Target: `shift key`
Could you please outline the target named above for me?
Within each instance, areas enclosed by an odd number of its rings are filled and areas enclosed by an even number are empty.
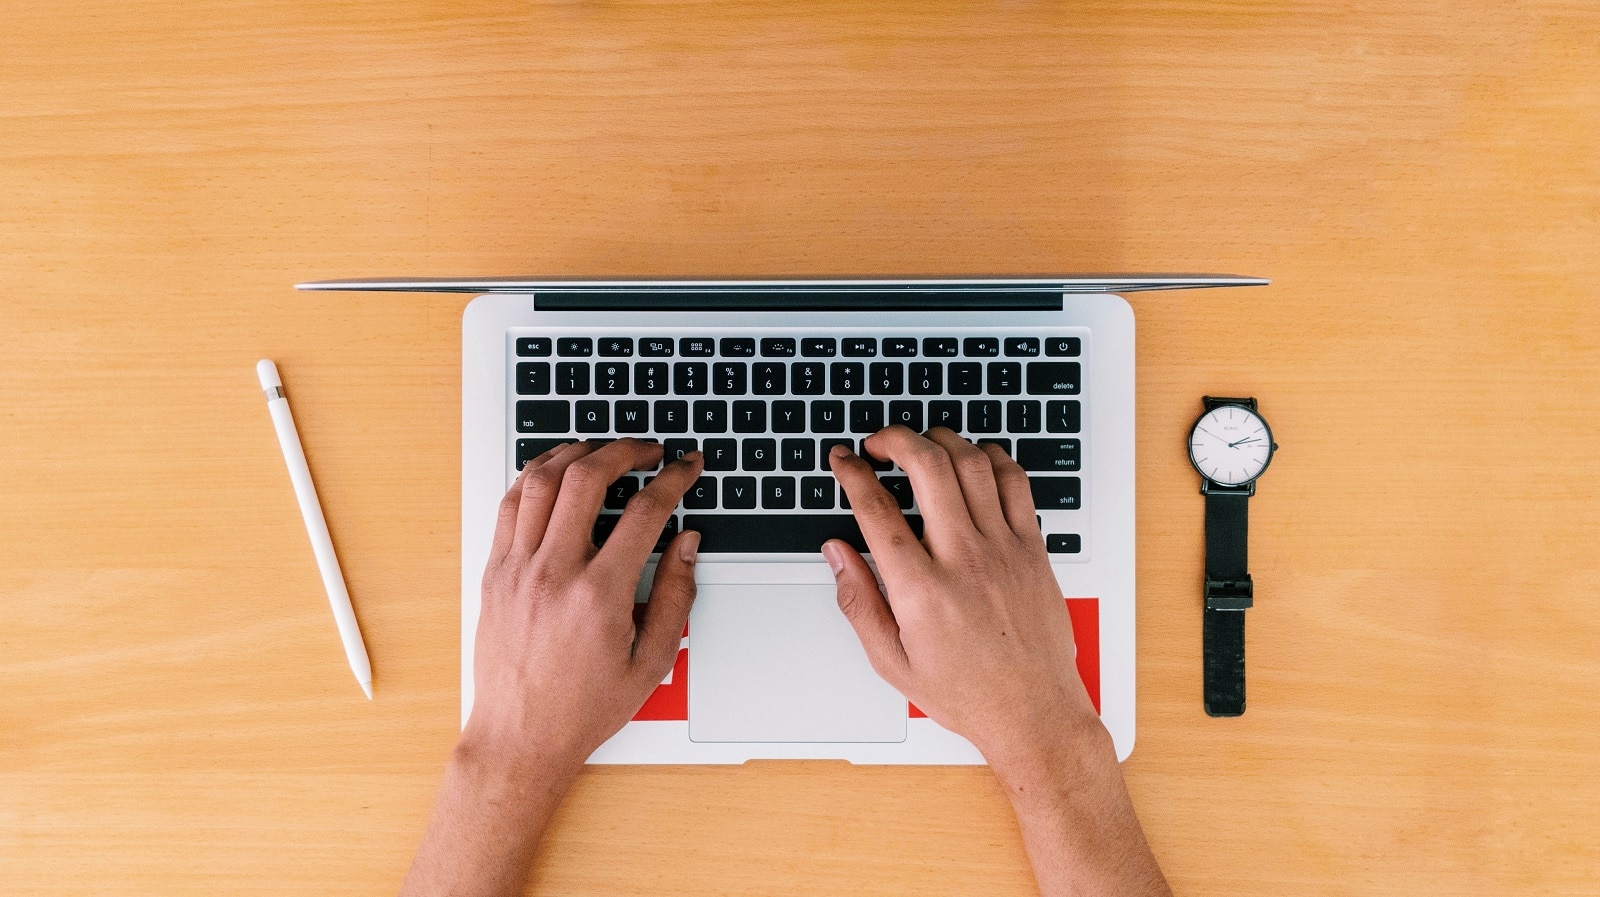
[[[1081,507],[1080,478],[1074,477],[1031,476],[1029,481],[1035,505],[1038,510],[1075,510]]]
[[[1018,439],[1015,457],[1021,467],[1028,471],[1059,471],[1064,472],[1079,471],[1081,444],[1079,439]]]

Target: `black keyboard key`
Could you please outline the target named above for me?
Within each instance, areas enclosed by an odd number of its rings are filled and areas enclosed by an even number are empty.
[[[524,362],[516,364],[516,390],[519,395],[548,395],[551,387],[551,370],[548,362]]]
[[[796,353],[796,341],[792,338],[762,338],[760,345],[760,349],[762,357],[793,357]]]
[[[663,459],[666,464],[676,460],[681,460],[686,454],[696,451],[698,447],[697,440],[690,438],[671,438],[663,440]]]
[[[836,340],[832,338],[806,338],[801,341],[801,354],[806,357],[830,357],[836,355]]]
[[[556,351],[559,356],[568,357],[585,357],[593,354],[593,339],[588,337],[561,337],[556,342]]]
[[[988,392],[992,395],[1014,395],[1021,393],[1021,364],[1014,362],[990,362],[988,366]]]
[[[610,427],[609,415],[610,409],[608,402],[601,400],[589,400],[575,402],[576,419],[575,424],[575,430],[580,433],[604,433],[609,431]]]
[[[516,469],[520,471],[526,464],[558,446],[575,442],[576,440],[569,438],[539,438],[535,439],[517,439],[516,444]]]
[[[982,393],[981,364],[976,362],[958,362],[949,364],[948,368],[949,386],[949,393],[953,395],[976,395]]]
[[[517,431],[524,433],[569,433],[571,422],[570,418],[571,412],[570,402],[563,400],[523,400],[516,403]]]
[[[1014,433],[1036,433],[1041,431],[1041,403],[1036,400],[1011,400],[1006,403],[1007,425],[1006,429]]]
[[[686,492],[682,500],[682,506],[686,509],[698,510],[716,508],[718,487],[717,479],[713,477],[701,476],[695,482]]]
[[[592,530],[591,539],[596,548],[602,547],[616,528],[621,516],[620,514],[600,514]]]
[[[722,479],[722,506],[727,509],[755,509],[757,501],[757,486],[755,477],[726,477]]]
[[[1077,337],[1050,337],[1045,340],[1045,354],[1049,356],[1066,357],[1075,357],[1081,355],[1081,339]]]
[[[649,403],[641,400],[624,400],[615,402],[614,410],[615,430],[620,433],[644,433],[649,431]]]
[[[877,362],[870,365],[869,372],[871,393],[877,395],[900,395],[905,392],[904,375],[904,365],[900,362]]]
[[[678,532],[679,524],[677,516],[669,517],[653,549],[653,553],[659,553],[665,550],[667,545]],[[648,485],[648,477],[645,484]]]
[[[732,404],[733,431],[737,433],[761,433],[767,430],[766,402],[762,401],[737,401]]]
[[[762,492],[761,507],[765,509],[794,509],[796,500],[795,495],[796,489],[795,478],[787,476],[770,476],[762,478],[761,485]]]
[[[1036,508],[1040,510],[1071,510],[1080,508],[1080,478],[1074,477],[1030,476],[1029,481]]]
[[[1079,402],[1075,400],[1058,400],[1046,402],[1046,428],[1049,433],[1078,433],[1081,428],[1081,407]]]
[[[550,356],[552,351],[552,342],[550,338],[542,337],[523,337],[517,339],[515,345],[517,355],[523,357],[543,357]]]
[[[1081,365],[1077,362],[1040,362],[1027,364],[1027,390],[1029,394],[1060,394],[1075,395],[1080,392]]]
[[[888,459],[880,459],[870,453],[865,445],[865,439],[862,439],[858,449],[858,454],[862,459],[866,461],[870,468],[876,471],[887,471],[892,469],[894,465],[892,461]]]
[[[928,402],[928,427],[944,427],[959,433],[963,428],[962,402],[958,401],[946,400],[937,400]]]
[[[813,401],[811,405],[811,430],[816,433],[842,433],[845,429],[845,409],[843,401]]]
[[[673,365],[673,393],[679,395],[703,395],[707,393],[708,367],[705,362],[678,362]]]
[[[673,341],[669,338],[648,338],[639,340],[638,351],[639,355],[650,357],[669,357],[674,355]]]
[[[686,337],[679,340],[679,353],[684,356],[693,357],[709,357],[715,355],[715,342],[709,338],[690,338]]]
[[[848,514],[818,514],[696,515],[684,515],[681,528],[695,530],[701,534],[700,553],[705,554],[730,553],[793,553],[817,555],[823,542],[839,538],[864,553],[869,550],[854,517]],[[923,527],[921,515],[906,515],[906,521],[914,535],[921,538]]]
[[[786,390],[786,373],[787,365],[782,362],[758,362],[753,365],[752,372],[752,392],[757,395],[783,395]]]
[[[1081,553],[1081,536],[1077,534],[1049,534],[1046,540],[1048,553]]]
[[[585,362],[564,362],[556,364],[555,379],[556,393],[564,395],[587,395],[590,391],[590,376],[589,364]]]
[[[921,400],[903,400],[890,402],[888,424],[893,425],[900,425],[919,433],[923,431],[923,406]]]
[[[935,338],[930,337],[922,339],[922,354],[927,357],[955,357],[958,353],[958,341],[954,338]]]
[[[1037,357],[1040,353],[1040,342],[1038,338],[1030,337],[1006,338],[1004,342],[1005,355],[1009,357]]]
[[[634,393],[641,395],[667,395],[669,385],[668,374],[668,364],[664,362],[641,362],[634,365],[635,372],[634,379]]]
[[[913,338],[899,338],[892,337],[882,339],[882,354],[887,357],[915,357],[917,353],[917,341]]]
[[[777,453],[776,440],[769,438],[743,439],[742,448],[742,469],[750,471],[770,471],[776,469]]]
[[[605,509],[619,510],[625,507],[629,499],[639,491],[640,487],[639,479],[634,476],[624,476],[615,481],[608,487],[604,500]]]
[[[813,510],[831,510],[835,504],[835,480],[830,476],[808,476],[800,479],[800,503],[802,508]]]
[[[754,338],[722,338],[719,342],[720,354],[727,357],[751,357],[755,355],[756,344]]]
[[[712,374],[712,386],[714,394],[725,395],[743,395],[747,393],[747,379],[748,373],[747,364],[743,362],[718,362],[713,365]]]
[[[792,365],[792,392],[796,395],[823,395],[826,391],[826,367],[824,362],[801,362]]]
[[[877,400],[856,400],[849,403],[850,431],[854,433],[870,434],[884,428],[884,403]]]
[[[626,395],[629,390],[629,364],[625,362],[599,362],[594,365],[594,393],[601,395]]]
[[[813,439],[805,438],[787,438],[782,440],[780,448],[780,467],[786,471],[810,471],[816,469],[816,445]]]
[[[654,429],[661,433],[688,433],[689,417],[688,401],[678,400],[657,400],[654,407]]]
[[[963,350],[965,355],[971,357],[994,357],[999,355],[999,339],[990,337],[974,337],[963,340]]]
[[[861,338],[846,338],[842,340],[841,355],[848,357],[869,357],[877,355],[877,342],[875,338],[859,337]]]
[[[912,508],[914,498],[909,478],[901,476],[887,476],[880,478],[880,483],[896,500],[902,510]]]
[[[1079,470],[1081,461],[1081,444],[1079,439],[1018,439],[1016,459],[1022,468],[1029,471],[1055,471],[1070,472]]]
[[[940,363],[932,362],[920,362],[910,364],[909,392],[914,395],[940,395],[943,390],[943,367]]]
[[[1001,431],[1001,402],[991,400],[974,400],[968,402],[968,431],[975,433],[996,433]]]
[[[977,445],[993,444],[999,446],[1010,457],[1012,450],[1012,440],[1009,438],[997,437],[987,437],[975,440]]]
[[[632,356],[634,352],[634,339],[626,337],[602,337],[599,341],[599,355],[603,357],[625,357]]]
[[[728,403],[723,400],[700,400],[693,403],[693,428],[696,433],[725,433],[728,429]]]
[[[835,362],[830,365],[830,373],[831,393],[835,395],[861,395],[864,389],[865,365],[859,362]]]
[[[704,469],[708,471],[731,471],[737,469],[737,440],[729,438],[704,439],[703,445],[704,459]]]
[[[804,432],[806,428],[806,417],[805,402],[796,400],[780,400],[771,403],[770,415],[772,431],[780,433],[797,433]]]

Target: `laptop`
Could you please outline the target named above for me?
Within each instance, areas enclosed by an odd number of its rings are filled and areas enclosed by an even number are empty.
[[[886,425],[946,426],[973,440],[998,443],[1029,472],[1040,526],[1074,626],[1077,670],[1123,760],[1135,740],[1135,348],[1133,312],[1118,292],[1266,284],[1248,276],[1175,274],[973,279],[833,280],[545,280],[522,278],[443,278],[324,281],[299,288],[475,293],[463,316],[461,722],[470,714],[479,592],[500,500],[527,460],[564,441],[632,437],[660,440],[670,458],[698,448],[706,466],[662,537],[685,528],[701,532],[698,595],[673,669],[630,722],[591,756],[590,763],[740,763],[754,759],[841,759],[862,764],[978,764],[984,760],[970,743],[933,722],[876,675],[835,601],[834,580],[817,549],[834,536],[867,549],[824,460],[836,442],[860,452],[860,440]],[[647,471],[615,482],[595,530],[598,545],[647,476]],[[878,474],[917,530],[922,512],[902,472],[882,463]],[[638,601],[647,595],[654,562],[642,578]]]

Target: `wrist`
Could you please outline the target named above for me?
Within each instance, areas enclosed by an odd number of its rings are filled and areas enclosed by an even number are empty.
[[[1059,720],[1053,725],[1036,728],[1025,737],[984,747],[983,754],[1013,803],[1039,801],[1057,801],[1094,783],[1118,778],[1120,773],[1111,736],[1097,718],[1085,720]]]
[[[451,755],[450,765],[478,787],[509,800],[536,804],[552,799],[558,801],[575,779],[586,758],[575,751],[547,741],[517,736],[476,723],[476,719],[469,721]]]

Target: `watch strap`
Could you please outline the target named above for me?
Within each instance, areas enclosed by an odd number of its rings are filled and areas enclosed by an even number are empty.
[[[1244,611],[1253,604],[1253,587],[1247,569],[1248,502],[1251,490],[1230,490],[1208,483],[1205,518],[1206,548],[1203,624],[1203,678],[1205,711],[1212,716],[1240,716],[1245,710],[1245,670]]]

